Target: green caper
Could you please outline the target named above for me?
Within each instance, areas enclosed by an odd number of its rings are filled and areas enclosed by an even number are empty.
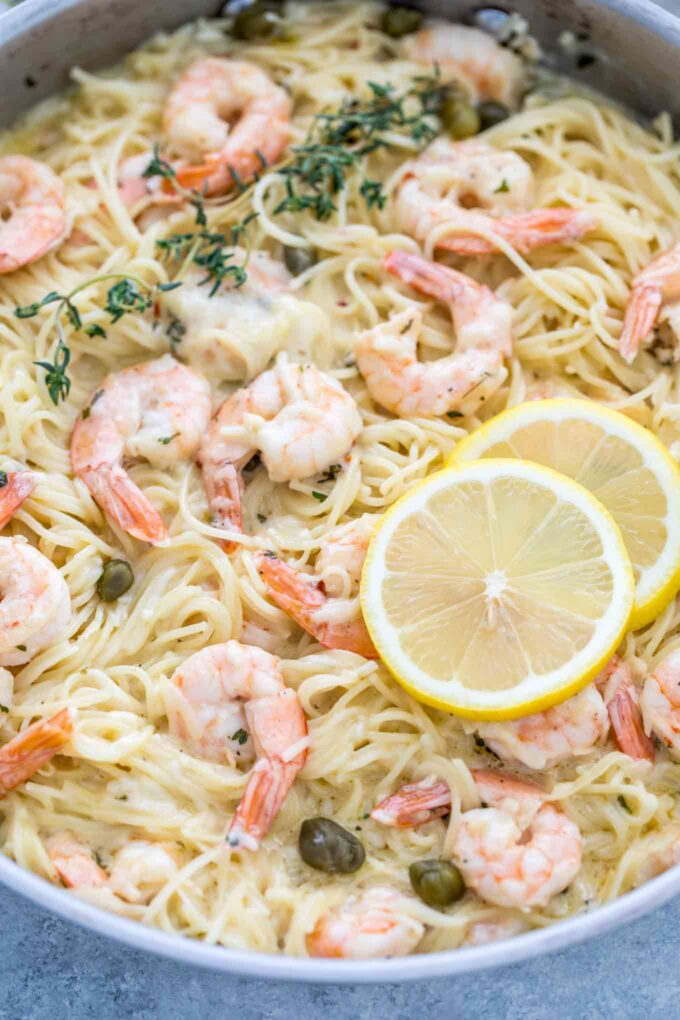
[[[299,275],[312,266],[315,265],[318,260],[316,249],[312,248],[304,248],[285,245],[283,251],[284,262],[288,270],[295,276]]]
[[[133,571],[129,563],[119,559],[113,559],[106,563],[96,585],[97,594],[102,601],[109,602],[116,600],[129,590],[134,581]]]
[[[243,10],[235,17],[232,28],[233,35],[237,38],[245,40],[266,39],[274,38],[281,34],[283,23],[281,15],[274,5],[270,3],[257,2]]]
[[[298,844],[300,856],[311,867],[330,874],[348,874],[357,871],[364,863],[366,854],[362,843],[350,832],[332,820],[324,817],[315,817],[304,821],[301,825]]]
[[[480,118],[478,112],[470,103],[456,95],[448,95],[442,105],[440,113],[442,124],[452,138],[456,140],[468,138],[478,133],[480,129]]]
[[[421,27],[423,16],[421,12],[410,8],[397,6],[389,8],[383,15],[381,21],[381,29],[387,35],[393,38],[399,38],[415,32]]]
[[[426,904],[434,908],[441,908],[451,905],[462,897],[465,891],[465,885],[459,869],[449,861],[438,859],[428,859],[414,862],[409,866],[409,876],[412,887],[417,896]]]
[[[492,127],[510,117],[510,111],[506,105],[502,103],[494,101],[486,101],[479,104],[477,110],[481,125],[481,130],[485,130]]]

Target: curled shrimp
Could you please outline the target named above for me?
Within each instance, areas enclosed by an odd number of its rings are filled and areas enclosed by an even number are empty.
[[[543,711],[508,722],[475,724],[472,728],[492,751],[505,761],[512,764],[518,763],[535,770],[543,770],[589,753],[606,739],[609,728],[607,710],[604,700],[594,685],[590,685],[582,691],[560,704]]]
[[[646,733],[652,733],[662,741],[674,757],[680,758],[680,649],[672,652],[662,659],[645,681],[640,702]]]
[[[442,78],[446,82],[454,81],[465,86],[472,100],[495,100],[511,108],[517,107],[524,85],[524,73],[521,60],[507,48],[502,46],[487,33],[474,28],[438,20],[429,24],[406,41],[406,52],[415,62],[438,67]]]
[[[71,608],[69,590],[60,572],[49,559],[20,537],[0,537],[0,589],[2,596],[0,603],[0,666],[20,665],[27,662],[41,651],[63,637],[71,615]]]
[[[395,413],[406,417],[416,415],[443,415],[455,409],[470,413],[503,383],[507,373],[502,360],[512,352],[511,321],[512,309],[488,288],[459,272],[404,251],[393,251],[384,259],[387,270],[415,288],[450,306],[456,330],[458,350],[433,362],[418,362],[417,345],[422,323],[421,312],[409,309],[398,313],[389,320],[360,334],[355,341],[357,363],[373,399]]]
[[[45,164],[25,156],[15,155],[0,157],[0,274],[12,272],[39,259],[62,242],[65,238],[67,229],[64,186],[60,178]]]
[[[441,138],[431,144],[421,155],[407,165],[397,196],[396,209],[401,228],[424,244],[433,230],[438,230],[434,247],[447,249],[462,255],[483,255],[497,251],[496,243],[477,234],[480,229],[490,230],[523,254],[550,244],[575,240],[595,228],[596,222],[589,211],[569,208],[533,208],[533,175],[529,164],[514,152],[500,150],[480,141],[454,142]],[[441,226],[450,227],[450,233],[442,234]]]
[[[335,379],[311,365],[291,364],[280,358],[275,368],[262,373],[248,386],[238,390],[223,403],[203,438],[199,455],[209,506],[217,526],[240,532],[243,528],[241,502],[243,484],[241,470],[258,450],[272,481],[282,482],[307,478],[325,470],[346,455],[363,426],[354,400]]]
[[[34,490],[36,483],[35,475],[28,471],[9,471],[0,473],[0,529],[6,525],[24,501]]]
[[[377,654],[361,616],[356,615],[357,607],[348,597],[356,593],[362,570],[369,539],[375,524],[375,516],[367,514],[356,520],[338,527],[325,537],[315,564],[316,579],[308,574],[294,569],[273,554],[264,553],[256,555],[256,564],[270,597],[304,629],[326,647],[344,649],[369,658],[376,658]]]
[[[546,905],[553,897],[566,889],[581,867],[583,840],[579,829],[564,813],[552,805],[540,802],[541,792],[537,786],[506,779],[501,783],[493,773],[485,773],[481,787],[475,775],[481,798],[489,807],[467,811],[460,818],[453,833],[452,858],[462,873],[467,885],[483,899],[498,906],[525,910]]]
[[[146,904],[176,875],[178,867],[178,854],[172,845],[135,838],[127,841],[115,852],[108,872],[98,863],[92,850],[85,841],[69,830],[61,830],[49,837],[45,845],[50,860],[63,884],[76,890],[105,888],[125,902],[135,904]]]
[[[637,760],[655,761],[654,742],[645,731],[637,688],[634,684],[631,667],[616,654],[596,679],[595,684],[602,690],[617,746],[624,753]]]
[[[177,737],[193,754],[211,761],[248,762],[257,759],[249,775],[243,796],[229,829],[228,842],[233,847],[255,850],[269,829],[306,758],[308,741],[306,720],[296,692],[285,686],[277,658],[260,649],[232,640],[203,649],[188,658],[172,677],[166,696],[170,732]]]
[[[407,913],[409,902],[414,899],[385,886],[375,886],[356,895],[351,896],[339,907],[321,916],[313,929],[306,937],[307,952],[313,957],[357,959],[368,959],[409,955],[416,947],[424,934],[424,924]]]
[[[162,519],[121,465],[124,458],[142,458],[159,467],[165,467],[194,454],[210,421],[211,407],[210,386],[204,378],[169,355],[108,375],[93,395],[86,413],[76,422],[71,441],[71,459],[74,472],[85,484],[112,522],[133,536],[156,545],[164,544],[167,539],[167,529]]]
[[[73,715],[69,709],[64,709],[49,719],[36,721],[16,736],[0,749],[0,798],[28,779],[41,768],[56,754],[60,753],[71,738],[73,731]]]
[[[680,323],[680,242],[667,252],[654,259],[634,277],[619,341],[619,349],[622,356],[629,363],[635,359],[641,344],[658,321],[669,321],[672,331],[677,335]]]
[[[182,74],[168,96],[163,117],[163,131],[169,152],[193,163],[177,170],[177,180],[184,187],[204,190],[206,194],[223,194],[238,186],[277,161],[287,146],[290,135],[291,100],[285,90],[274,83],[262,69],[250,62],[207,56],[194,61]]]

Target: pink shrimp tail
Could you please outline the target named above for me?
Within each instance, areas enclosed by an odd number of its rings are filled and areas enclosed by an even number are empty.
[[[383,260],[383,267],[390,273],[421,292],[440,301],[449,302],[459,297],[462,291],[469,289],[470,285],[479,286],[469,278],[455,270],[427,259],[419,255],[402,250],[393,250],[387,254]]]
[[[249,850],[257,849],[263,837],[269,830],[299,770],[299,766],[274,758],[262,758],[254,766],[249,776],[244,794],[230,826],[227,839],[231,847]]]
[[[243,482],[239,472],[234,464],[225,464],[216,472],[203,466],[203,477],[208,503],[216,526],[239,532],[243,532],[242,505]],[[225,552],[231,553],[238,547],[238,543],[224,539],[220,543]]]
[[[352,620],[345,623],[332,623],[318,619],[318,613],[328,602],[321,583],[302,573],[296,571],[276,556],[261,553],[257,558],[257,567],[273,600],[304,629],[325,647],[347,650],[368,658],[377,658],[378,654],[362,619]]]
[[[430,777],[420,781],[404,785],[395,793],[386,797],[377,804],[371,812],[371,818],[386,826],[404,828],[419,826],[449,813],[451,806],[451,793],[448,784]]]
[[[490,225],[495,232],[522,254],[556,243],[576,240],[596,228],[597,222],[588,211],[559,207],[540,209],[491,220]],[[482,237],[472,235],[456,234],[437,241],[437,246],[462,255],[481,255],[490,254],[498,250],[494,243]]]
[[[619,749],[633,759],[655,761],[655,746],[653,741],[644,731],[641,711],[639,707],[636,690],[631,681],[623,680],[617,687],[607,706],[610,720]]]
[[[6,483],[0,490],[0,529],[6,525],[23,502],[31,493],[35,489],[36,479],[30,472],[6,472]]]
[[[70,709],[64,709],[51,718],[34,723],[0,749],[0,797],[4,795],[28,779],[41,768],[56,754],[60,752],[73,734],[73,721]]]
[[[619,339],[619,352],[626,362],[630,363],[635,359],[641,343],[653,328],[660,310],[663,298],[661,289],[654,286],[633,287],[626,310],[623,326]]]
[[[137,486],[120,466],[101,465],[97,468],[87,469],[81,472],[79,476],[88,488],[96,501],[110,519],[131,536],[155,545],[166,544],[168,536],[164,522],[145,496]]]

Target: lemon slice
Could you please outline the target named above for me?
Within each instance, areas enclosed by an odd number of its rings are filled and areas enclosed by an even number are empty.
[[[635,630],[657,617],[680,589],[680,470],[662,443],[650,432],[620,413],[593,402],[577,399],[554,399],[527,403],[500,414],[462,441],[455,450],[449,463],[460,463],[487,457],[514,457],[545,465],[575,480],[588,489],[609,511],[619,527],[633,566],[636,582],[635,606],[629,626]]]
[[[525,461],[488,459],[441,471],[413,488],[389,509],[371,539],[362,577],[361,599],[364,618],[377,650],[397,680],[418,699],[463,716],[494,720],[509,719],[548,707],[582,688],[607,662],[626,629],[634,598],[634,575],[620,533],[611,516],[585,488],[549,469]]]

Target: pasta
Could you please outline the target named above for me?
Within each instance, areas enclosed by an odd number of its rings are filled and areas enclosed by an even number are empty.
[[[378,28],[381,7],[372,3],[307,6],[291,1],[286,15],[289,37],[245,43],[228,35],[229,20],[200,21],[153,39],[120,65],[97,76],[76,68],[70,92],[42,104],[0,139],[0,156],[20,153],[46,162],[65,182],[68,238],[40,260],[0,278],[0,468],[34,470],[38,485],[3,533],[25,537],[57,567],[70,591],[72,618],[61,638],[15,670],[14,694],[2,719],[2,741],[67,707],[78,712],[70,749],[2,799],[2,850],[23,867],[55,882],[46,840],[67,829],[94,848],[104,870],[131,837],[172,846],[172,859],[150,899],[126,900],[105,887],[77,891],[98,904],[163,930],[230,947],[304,955],[307,935],[321,916],[354,892],[379,884],[408,892],[408,866],[415,861],[447,854],[460,813],[478,803],[469,767],[492,768],[497,762],[468,725],[411,699],[378,661],[320,645],[270,600],[256,564],[258,551],[276,550],[295,568],[311,568],[334,527],[364,514],[379,515],[416,482],[438,468],[464,434],[503,409],[535,396],[580,395],[623,411],[655,432],[680,460],[680,375],[661,343],[627,364],[618,356],[618,337],[632,275],[672,243],[680,208],[680,152],[665,114],[646,127],[592,93],[558,82],[540,83],[517,112],[484,135],[491,145],[522,155],[534,172],[536,206],[588,207],[598,224],[588,237],[522,254],[505,239],[496,258],[442,256],[444,261],[493,288],[513,309],[514,350],[505,380],[476,411],[463,417],[396,417],[373,401],[352,354],[354,337],[400,310],[423,310],[425,359],[451,351],[451,319],[443,306],[425,304],[381,269],[384,256],[393,249],[419,250],[394,213],[404,163],[419,151],[409,127],[390,126],[389,143],[363,157],[361,173],[349,172],[328,219],[318,219],[311,208],[285,209],[286,177],[265,165],[251,187],[201,203],[209,231],[227,233],[241,224],[240,248],[263,253],[281,267],[282,249],[324,253],[294,278],[283,273],[285,294],[272,312],[243,290],[206,299],[201,273],[184,261],[185,285],[177,290],[158,290],[176,279],[179,265],[155,242],[198,229],[194,204],[157,204],[158,190],[131,207],[121,198],[119,167],[131,158],[148,162],[159,132],[168,90],[180,72],[198,56],[236,56],[253,62],[287,90],[293,101],[292,142],[300,146],[314,117],[377,83],[405,95],[426,72],[403,43]],[[295,363],[312,359],[355,397],[362,430],[347,456],[332,471],[285,483],[273,482],[264,465],[251,466],[243,499],[244,535],[218,527],[210,517],[200,470],[192,457],[172,457],[163,468],[135,462],[128,472],[168,525],[169,545],[147,546],[111,524],[69,462],[73,424],[106,375],[171,351],[210,377],[216,400],[262,372],[276,358]],[[482,936],[476,925],[506,923],[510,932],[548,925],[621,895],[654,872],[652,861],[674,835],[680,767],[662,749],[653,768],[618,751],[611,740],[591,754],[545,770],[542,783],[584,835],[584,861],[575,881],[545,907],[516,912],[468,895],[447,913],[412,899],[410,914],[427,927],[417,952],[454,948]],[[224,834],[244,791],[247,771],[189,753],[168,729],[167,700],[171,675],[194,652],[231,638],[260,645],[281,658],[285,682],[298,696],[310,727],[308,757],[260,850],[229,849]],[[376,802],[404,782],[433,774],[450,784],[450,819],[416,828],[387,828],[368,817]],[[368,858],[357,874],[331,877],[305,866],[296,847],[301,821],[323,814],[360,837]],[[51,403],[39,363],[55,358],[55,304],[22,319],[14,314],[52,292],[67,296],[88,283],[73,301],[89,334],[59,311],[63,339],[71,353],[68,399]],[[642,673],[680,645],[680,609],[674,601],[654,623],[626,637],[621,653]],[[105,308],[110,287],[123,277],[136,280],[158,307],[112,321]],[[112,558],[133,564],[134,585],[120,600],[104,603],[95,590],[103,565]],[[348,574],[338,571],[337,592],[356,617],[359,604]],[[266,259],[260,263],[264,291],[277,291],[276,269]],[[366,202],[365,181],[381,182],[386,202]],[[422,243],[425,256],[433,256],[438,238],[436,225]],[[226,537],[238,547],[228,556],[218,543]],[[251,256],[251,284],[255,286],[259,256]]]

